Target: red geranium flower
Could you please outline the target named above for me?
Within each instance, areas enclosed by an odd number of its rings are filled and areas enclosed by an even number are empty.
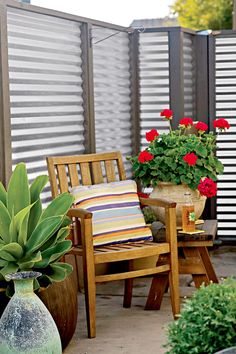
[[[145,150],[141,152],[140,153],[138,157],[138,161],[142,163],[144,163],[153,159],[155,157],[152,154]]]
[[[137,192],[138,196],[144,198],[149,198],[149,194],[141,192]]]
[[[150,142],[154,140],[159,134],[156,129],[153,129],[148,132],[146,132],[146,140]]]
[[[193,121],[192,118],[185,117],[181,119],[179,123],[179,125],[185,126],[186,127],[191,126],[193,125]]]
[[[173,115],[173,111],[169,109],[165,109],[159,114],[169,120],[171,119]]]
[[[208,130],[208,125],[205,123],[200,121],[198,122],[193,126],[198,130],[201,131],[203,131],[203,132]]]
[[[212,197],[216,195],[217,191],[217,186],[215,182],[210,178],[205,178],[201,180],[198,186],[198,189],[201,195],[208,197]]]
[[[196,154],[194,153],[187,153],[183,158],[184,161],[190,166],[194,166],[196,163],[198,158]]]
[[[230,125],[227,120],[223,118],[218,118],[220,119],[214,120],[213,124],[214,128],[219,128],[221,130],[229,129],[230,127]]]

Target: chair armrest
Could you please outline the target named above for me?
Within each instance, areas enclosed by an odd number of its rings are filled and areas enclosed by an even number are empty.
[[[176,206],[176,202],[172,201],[172,200],[160,198],[147,198],[139,197],[140,202],[142,205],[151,206],[157,206],[165,208],[175,208]]]
[[[83,219],[91,219],[93,214],[90,212],[84,209],[80,208],[70,208],[68,212],[67,211],[67,215],[70,217],[73,217]]]

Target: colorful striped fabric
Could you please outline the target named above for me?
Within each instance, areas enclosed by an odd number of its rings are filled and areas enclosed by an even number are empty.
[[[139,201],[137,193],[137,187],[135,181],[129,180],[124,181],[100,184],[89,186],[80,186],[72,188],[71,191],[75,198],[75,203],[77,207],[85,209],[93,213],[93,242],[94,246],[113,244],[131,242],[145,240],[152,240],[152,234],[150,228],[145,225],[144,218],[139,205]]]

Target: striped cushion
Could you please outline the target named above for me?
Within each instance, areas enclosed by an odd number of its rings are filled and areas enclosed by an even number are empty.
[[[72,188],[71,191],[75,198],[75,203],[77,207],[85,209],[93,213],[93,246],[113,244],[146,240],[152,240],[151,230],[145,224],[144,218],[139,205],[139,199],[137,193],[137,187],[135,181],[129,180],[124,181],[100,184],[89,186],[81,186]]]

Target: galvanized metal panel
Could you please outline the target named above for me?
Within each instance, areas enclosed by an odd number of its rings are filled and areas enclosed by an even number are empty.
[[[160,117],[160,112],[164,109],[170,106],[169,72],[169,53],[168,32],[146,32],[140,33],[139,42],[139,58],[140,80],[140,104],[141,110],[140,114],[141,146],[142,149],[147,146],[145,135],[146,131],[154,128],[161,132],[168,132],[168,122]]]
[[[236,156],[235,152],[236,148],[236,106],[235,102],[236,94],[236,36],[228,35],[224,36],[220,36],[215,38],[215,47],[216,69],[215,73],[216,93],[215,99],[216,105],[216,118],[226,117],[232,127],[225,133],[218,134],[217,145],[218,146],[217,155],[225,166],[224,173],[219,179],[218,185],[217,204],[218,233],[219,237],[226,241],[236,241],[236,235],[235,231],[236,209]]]
[[[189,34],[184,32],[183,37],[183,64],[184,86],[184,112],[185,116],[191,117],[194,119],[196,114],[195,89],[196,85],[195,74],[196,69],[195,56],[194,35]]]
[[[125,157],[132,154],[131,137],[132,133],[131,114],[131,98],[130,75],[129,50],[129,40],[128,33],[116,31],[112,29],[96,26],[92,26],[93,63],[94,91],[95,127],[96,143],[96,152],[118,150],[122,152],[126,166],[126,170],[130,170],[130,164],[126,162]]]
[[[9,59],[10,94],[13,165],[21,161],[26,162],[30,180],[43,173],[47,173],[45,157],[51,155],[79,154],[84,152],[84,124],[82,90],[81,44],[79,23],[55,17],[12,8],[8,8],[7,14]],[[49,187],[43,197],[49,198]]]

